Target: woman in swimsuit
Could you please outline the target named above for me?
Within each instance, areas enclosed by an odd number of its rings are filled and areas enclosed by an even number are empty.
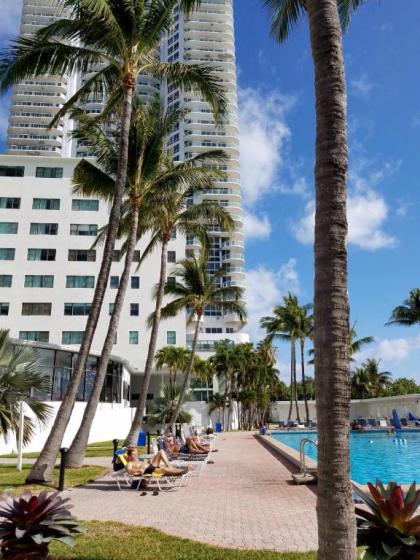
[[[136,475],[151,474],[155,472],[165,475],[181,475],[191,471],[192,467],[181,468],[173,467],[170,463],[164,451],[160,451],[154,456],[152,460],[142,461],[138,460],[138,450],[135,448],[129,448],[126,453],[127,461],[127,472]],[[163,462],[164,466],[160,466]]]

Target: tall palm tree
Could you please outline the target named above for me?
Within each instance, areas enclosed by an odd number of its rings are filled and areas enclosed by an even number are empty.
[[[209,406],[209,414],[210,414],[215,410],[219,411],[218,412],[218,421],[220,424],[221,420],[221,411],[224,409],[226,402],[225,396],[219,393],[214,393],[210,401]]]
[[[392,312],[390,319],[386,324],[387,325],[395,324],[409,326],[420,324],[420,289],[417,288],[410,291],[407,299],[403,303],[403,305],[395,307]]]
[[[236,313],[242,321],[245,317],[246,313],[243,302],[241,300],[244,290],[238,286],[223,286],[222,277],[226,274],[226,270],[223,266],[211,277],[207,271],[207,264],[208,252],[202,248],[200,255],[181,260],[174,272],[177,282],[165,284],[165,294],[174,298],[162,308],[161,315],[162,319],[173,317],[186,310],[188,314],[187,324],[195,323],[194,335],[192,341],[190,362],[184,376],[178,405],[168,424],[172,426],[175,422],[183,399],[189,385],[197,346],[201,320],[205,312],[206,307],[212,306],[224,313]]]
[[[222,378],[224,383],[224,392],[223,397],[224,401],[223,408],[223,418],[224,430],[229,430],[229,412],[227,418],[225,418],[226,407],[230,402],[229,395],[231,391],[230,387],[233,382],[233,379],[236,373],[237,363],[237,355],[233,352],[234,346],[232,341],[226,339],[216,343],[215,346],[215,352],[213,356],[211,356],[210,361],[215,372],[219,379]]]
[[[133,98],[138,74],[145,73],[159,79],[169,80],[172,84],[198,90],[209,103],[216,113],[224,110],[226,100],[218,79],[208,67],[178,63],[164,63],[159,61],[156,55],[161,38],[170,29],[172,12],[178,0],[62,0],[69,13],[70,19],[62,18],[41,29],[31,37],[20,36],[0,57],[0,91],[4,91],[13,84],[30,77],[44,75],[65,75],[77,71],[94,73],[62,107],[51,124],[55,123],[76,106],[90,98],[108,97],[107,106],[101,116],[103,120],[117,114],[120,132],[115,186],[100,271],[98,275],[92,304],[77,359],[68,388],[46,442],[28,477],[28,481],[51,481],[55,460],[75,403],[77,391],[84,371],[103,302],[110,270],[127,175],[128,155],[128,142]],[[189,11],[201,4],[198,0],[181,0],[181,9]]]
[[[155,355],[155,364],[157,369],[160,370],[166,366],[169,372],[169,385],[175,385],[176,383],[177,372],[183,372],[187,368],[190,352],[187,348],[169,345],[161,348]]]
[[[51,390],[51,382],[49,377],[42,373],[38,361],[38,354],[34,348],[27,346],[15,346],[10,339],[8,330],[0,330],[0,436],[6,440],[11,433],[18,435],[19,431],[20,405],[22,401],[32,412],[35,419],[45,426],[48,422],[53,409],[33,395],[37,392],[43,393]],[[36,432],[34,419],[24,414],[23,435],[23,443],[28,444]]]
[[[306,386],[305,365],[305,345],[306,339],[312,337],[313,327],[313,316],[308,314],[309,310],[312,309],[312,304],[306,304],[298,308],[299,336],[300,353],[301,363],[301,371],[302,387],[305,406],[306,422],[309,424],[310,418]]]
[[[358,338],[358,336],[356,328],[357,322],[354,322],[351,326],[349,330],[349,346],[348,350],[351,363],[355,360],[353,356],[361,350],[365,346],[374,342],[374,337],[370,336]],[[307,352],[310,356],[314,356],[314,351],[315,350],[311,349]],[[307,362],[311,365],[315,363],[313,358]]]
[[[381,396],[388,386],[391,381],[392,374],[387,371],[380,371],[379,365],[381,361],[371,358],[366,360],[363,364],[354,371],[352,377],[352,397],[364,399]]]
[[[350,409],[350,372],[348,350],[349,328],[349,307],[347,293],[347,251],[346,184],[348,161],[346,123],[346,89],[342,40],[342,29],[348,25],[352,13],[363,0],[263,0],[272,13],[272,32],[279,42],[285,41],[294,25],[304,16],[308,17],[315,81],[316,124],[315,188],[316,192],[315,235],[314,337],[318,432],[318,484],[317,507],[319,544],[318,560],[353,560],[356,555],[356,527],[350,477],[348,429]]]
[[[155,292],[155,310],[150,322],[151,330],[142,386],[134,417],[127,437],[125,442],[134,442],[141,427],[148,390],[153,368],[153,360],[155,354],[166,280],[168,246],[172,233],[191,234],[197,237],[207,247],[211,244],[207,232],[207,224],[216,224],[227,230],[231,230],[235,224],[226,210],[213,201],[203,201],[192,206],[187,206],[187,200],[206,187],[210,187],[222,174],[215,166],[217,162],[224,161],[225,155],[223,151],[209,151],[200,154],[180,164],[171,163],[172,167],[179,172],[180,176],[177,182],[171,175],[169,180],[173,188],[165,190],[156,189],[148,199],[148,205],[145,215],[147,219],[145,228],[151,231],[152,237],[150,242],[143,253],[142,261],[159,243],[161,248],[161,262],[159,280]]]

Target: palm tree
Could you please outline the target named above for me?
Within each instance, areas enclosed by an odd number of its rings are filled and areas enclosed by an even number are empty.
[[[219,411],[218,412],[218,423],[222,422],[221,421],[221,411],[224,409],[226,402],[225,396],[219,393],[214,393],[210,401],[209,406],[209,414],[210,414],[215,410]]]
[[[201,190],[212,185],[222,174],[219,170],[214,168],[214,164],[223,160],[227,156],[221,151],[208,151],[180,164],[171,164],[179,174],[178,182],[171,175],[172,188],[165,191],[160,189],[153,193],[149,200],[148,209],[145,214],[147,218],[146,228],[151,230],[152,236],[150,243],[143,253],[143,260],[159,243],[161,247],[161,261],[159,281],[155,293],[155,310],[149,323],[151,330],[148,351],[142,385],[133,421],[126,439],[127,444],[136,441],[137,435],[141,428],[148,390],[153,368],[153,360],[155,354],[166,280],[167,255],[168,245],[173,232],[178,232],[185,235],[195,235],[207,248],[210,243],[206,228],[207,224],[216,224],[228,231],[233,229],[234,223],[227,211],[216,203],[204,200],[197,204],[187,207],[187,200],[195,194],[199,194]]]
[[[212,367],[219,378],[223,378],[224,382],[224,391],[223,418],[224,430],[229,430],[229,412],[227,418],[225,418],[225,410],[228,403],[230,408],[230,400],[229,395],[231,392],[231,388],[237,367],[237,354],[236,356],[233,350],[235,345],[228,339],[215,343],[215,353],[210,359]]]
[[[17,436],[19,431],[20,403],[24,402],[32,412],[35,419],[43,425],[47,424],[52,412],[52,408],[34,396],[37,392],[41,393],[48,392],[51,388],[51,382],[49,377],[41,373],[38,363],[38,354],[34,348],[27,346],[18,346],[11,343],[8,330],[0,330],[0,436],[6,440],[10,432]],[[23,427],[23,444],[29,443],[35,433],[35,424],[33,419],[25,415]]]
[[[41,29],[31,37],[21,36],[0,57],[0,91],[4,91],[10,86],[24,79],[42,75],[65,75],[77,70],[83,72],[94,70],[92,75],[63,106],[55,117],[51,125],[57,122],[77,105],[89,99],[108,96],[107,106],[100,118],[104,120],[118,114],[120,131],[115,186],[100,271],[98,275],[90,313],[88,318],[78,356],[67,391],[45,444],[28,477],[28,482],[43,482],[51,480],[55,460],[75,403],[77,391],[84,371],[103,302],[110,270],[127,175],[129,134],[133,98],[138,74],[145,73],[161,80],[166,79],[175,85],[198,90],[218,115],[225,108],[225,97],[220,85],[220,79],[206,66],[160,62],[156,56],[161,38],[170,28],[172,10],[177,5],[177,0],[63,0],[63,4],[69,11],[70,19],[62,18]],[[181,9],[189,11],[201,4],[199,0],[181,0]]]
[[[177,372],[182,372],[186,370],[189,361],[190,351],[186,348],[169,345],[161,348],[155,355],[155,364],[157,369],[161,370],[165,365],[168,369],[169,373],[169,385],[175,385],[176,383]]]
[[[211,277],[207,271],[207,252],[202,248],[200,255],[181,260],[174,272],[177,282],[165,284],[165,294],[175,298],[162,308],[161,315],[162,319],[176,316],[180,312],[187,310],[188,315],[187,324],[196,323],[192,342],[190,362],[184,376],[178,404],[168,424],[172,426],[175,422],[183,399],[189,384],[194,362],[194,357],[196,352],[201,319],[205,312],[206,307],[211,306],[225,313],[236,313],[242,321],[246,315],[243,302],[241,300],[244,290],[238,286],[223,286],[222,277],[226,274],[226,270],[223,266]]]
[[[420,289],[417,288],[410,291],[408,297],[401,306],[397,306],[392,312],[390,319],[386,324],[387,325],[395,324],[409,326],[420,324]]]
[[[176,385],[170,385],[166,384],[161,387],[162,392],[162,396],[156,400],[152,407],[150,412],[146,416],[147,422],[152,425],[165,425],[172,416],[173,412],[177,406],[180,396],[180,388]],[[177,416],[176,421],[182,423],[190,423],[192,420],[192,415],[187,411],[180,409]],[[182,403],[185,401],[182,398]]]
[[[354,371],[352,377],[352,397],[363,399],[381,396],[388,386],[391,381],[392,374],[387,371],[379,371],[379,365],[380,361],[371,358],[366,360],[363,364]]]
[[[316,193],[315,234],[314,337],[318,432],[318,484],[317,507],[319,546],[318,560],[353,560],[356,555],[356,527],[349,464],[350,372],[348,350],[349,328],[349,308],[347,292],[347,252],[346,183],[348,162],[346,124],[346,89],[342,40],[342,29],[348,25],[352,13],[363,0],[263,0],[272,13],[272,31],[279,43],[286,40],[292,28],[306,14],[308,18],[315,79],[316,125],[315,188]]]
[[[302,387],[305,406],[306,421],[309,425],[310,418],[306,387],[305,366],[305,345],[306,339],[312,337],[313,327],[313,315],[308,315],[308,311],[313,308],[311,303],[298,307],[299,337],[301,359],[301,369]]]
[[[353,363],[354,359],[353,355],[359,352],[365,346],[373,342],[374,342],[374,337],[370,336],[359,338],[357,333],[356,326],[357,322],[354,322],[349,331],[349,353],[350,361]],[[315,350],[311,349],[307,352],[310,356],[314,356],[314,351]],[[307,362],[308,364],[313,365],[315,360],[313,358]]]

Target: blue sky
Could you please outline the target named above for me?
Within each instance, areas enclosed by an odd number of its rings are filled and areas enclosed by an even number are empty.
[[[397,11],[394,2],[368,0],[354,17],[345,38],[345,51],[348,103],[350,158],[349,185],[349,287],[352,321],[357,320],[358,334],[375,336],[375,341],[358,359],[369,357],[381,358],[383,367],[397,376],[415,377],[420,383],[420,336],[418,328],[384,327],[392,308],[404,300],[410,289],[419,286],[420,272],[418,218],[420,207],[419,181],[420,173],[420,74],[418,70],[420,7],[418,0],[399,2]],[[235,7],[241,134],[241,162],[245,217],[248,301],[250,317],[249,331],[256,340],[261,334],[258,327],[259,316],[269,313],[287,290],[297,291],[302,303],[311,301],[313,278],[312,234],[313,230],[313,173],[314,127],[313,74],[306,21],[302,21],[285,44],[280,46],[269,36],[269,22],[259,0],[234,0]],[[0,47],[18,27],[20,0],[5,0],[7,6],[0,17]],[[7,114],[7,98],[0,101],[0,152],[3,151]],[[288,349],[280,345],[279,360],[282,377],[287,380]]]

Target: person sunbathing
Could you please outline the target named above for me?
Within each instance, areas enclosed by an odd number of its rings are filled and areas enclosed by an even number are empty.
[[[152,474],[155,472],[162,475],[171,476],[181,475],[191,471],[193,467],[189,466],[184,468],[178,468],[171,465],[164,451],[160,451],[150,460],[140,461],[138,457],[138,452],[137,448],[128,448],[126,452],[127,462],[127,473],[135,475]]]
[[[175,456],[179,454],[203,455],[209,452],[200,448],[195,442],[192,437],[186,437],[186,442],[183,446],[177,442],[172,434],[169,434],[166,438],[166,443],[168,450],[170,454]]]
[[[197,448],[201,451],[208,453],[210,452],[210,445],[206,443],[203,442],[199,435],[197,430],[195,430],[193,436],[191,436],[191,438]]]

